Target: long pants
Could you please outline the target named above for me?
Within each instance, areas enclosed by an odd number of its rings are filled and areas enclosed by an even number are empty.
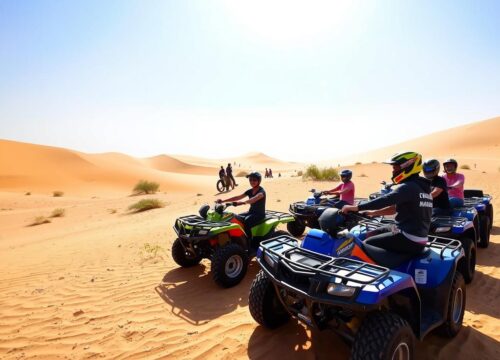
[[[392,225],[388,225],[377,230],[378,234],[370,237],[365,240],[364,243],[390,251],[398,253],[405,253],[418,255],[422,251],[426,244],[420,244],[405,237],[400,231]]]
[[[235,187],[237,185],[234,177],[232,174],[232,172],[229,176],[228,174],[229,179],[231,180]]]
[[[248,239],[252,237],[252,234],[251,229],[265,218],[265,214],[255,214],[247,212],[243,212],[245,213],[238,214],[237,217],[243,222],[244,226],[244,230],[247,235]]]
[[[334,205],[334,207],[338,209],[343,209],[341,208],[345,205],[349,205],[350,204],[343,200],[338,200]]]

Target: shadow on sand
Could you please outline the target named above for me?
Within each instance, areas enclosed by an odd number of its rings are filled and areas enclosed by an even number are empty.
[[[256,261],[251,261],[246,275],[242,282],[233,288],[225,289],[220,287],[214,283],[209,268],[209,263],[203,264],[190,268],[177,268],[166,273],[161,282],[155,289],[158,294],[167,304],[171,306],[171,312],[175,315],[189,323],[195,325],[201,325],[230,312],[234,311],[237,307],[248,306],[248,294],[251,284],[259,269]]]

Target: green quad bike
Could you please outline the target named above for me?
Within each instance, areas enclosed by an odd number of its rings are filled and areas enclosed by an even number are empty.
[[[266,211],[265,219],[251,229],[251,238],[244,231],[243,220],[238,215],[225,210],[230,206],[235,206],[235,202],[230,204],[216,204],[212,210],[209,205],[202,206],[199,211],[199,215],[190,215],[181,217],[176,220],[174,227],[177,237],[172,246],[172,256],[175,262],[182,267],[189,267],[197,265],[204,258],[210,259],[212,276],[215,282],[222,287],[228,288],[237,285],[245,276],[250,259],[254,256],[262,240],[267,239],[289,233],[276,229],[278,225],[294,221],[294,217],[287,213],[272,211]]]

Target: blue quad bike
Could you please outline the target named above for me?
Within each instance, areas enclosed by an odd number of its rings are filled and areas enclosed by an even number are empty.
[[[307,325],[320,330],[329,329],[339,334],[352,345],[351,359],[413,359],[415,339],[422,339],[434,329],[449,337],[455,336],[461,328],[466,304],[466,291],[465,282],[459,269],[465,257],[461,244],[458,240],[431,236],[423,253],[417,256],[398,254],[363,244],[362,240],[375,224],[371,222],[361,223],[349,231],[342,230],[340,234],[321,234],[321,230],[312,230],[319,238],[306,238],[300,247],[297,240],[289,236],[281,236],[261,242],[256,258],[261,268],[251,287],[249,297],[249,309],[252,316],[262,326],[272,329],[284,325],[292,316]]]
[[[294,216],[294,221],[287,223],[287,230],[292,236],[299,237],[304,233],[306,227],[315,228],[319,228],[318,219],[325,209],[333,207],[338,200],[338,198],[332,197],[328,198],[323,196],[323,192],[313,189],[309,191],[313,194],[304,201],[296,202],[289,205],[289,212]]]
[[[294,221],[287,223],[287,230],[292,236],[297,237],[302,236],[306,228],[316,229],[320,228],[318,219],[326,209],[334,207],[339,200],[339,197],[325,197],[322,191],[317,191],[313,189],[309,191],[313,194],[304,201],[296,202],[289,205],[289,212],[294,216]],[[364,199],[356,198],[355,202],[364,201]]]
[[[464,207],[467,208],[473,207],[477,212],[478,216],[479,228],[479,246],[484,248],[488,247],[489,243],[490,235],[492,229],[493,223],[493,214],[492,195],[484,194],[482,190],[472,189],[466,189],[464,192]]]

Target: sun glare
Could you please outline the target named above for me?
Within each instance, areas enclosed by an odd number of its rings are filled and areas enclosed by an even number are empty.
[[[226,0],[224,4],[230,19],[239,26],[241,30],[251,37],[276,45],[301,47],[324,38],[341,33],[342,26],[347,23],[354,12],[356,5],[353,1],[311,1],[277,0],[234,1]]]

